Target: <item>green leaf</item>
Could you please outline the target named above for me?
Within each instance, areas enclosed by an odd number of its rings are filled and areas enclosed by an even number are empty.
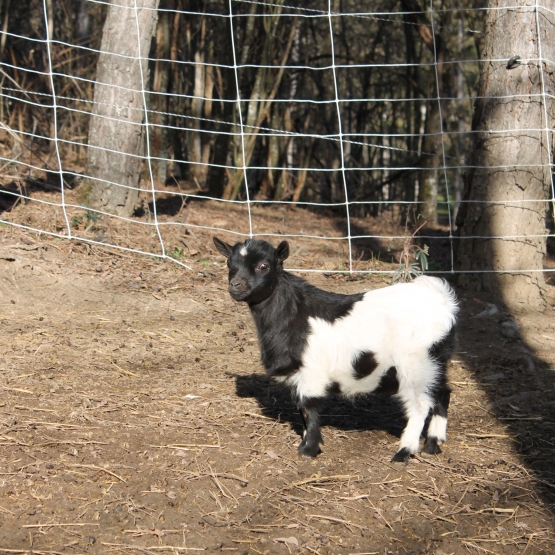
[[[420,262],[420,266],[422,270],[422,271],[426,271],[428,268],[428,266],[427,253],[423,250],[419,248],[418,249],[415,254],[415,258]]]
[[[428,260],[426,255],[423,251],[420,258],[420,266],[421,264],[422,271],[426,271],[428,268]]]

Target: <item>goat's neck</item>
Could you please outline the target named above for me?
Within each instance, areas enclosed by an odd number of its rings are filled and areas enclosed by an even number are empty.
[[[300,293],[293,283],[288,279],[290,275],[285,272],[280,276],[276,287],[270,296],[262,302],[249,306],[259,333],[265,331],[269,326],[276,327],[287,328],[289,324],[297,315],[299,311],[298,308],[301,301],[300,297]]]

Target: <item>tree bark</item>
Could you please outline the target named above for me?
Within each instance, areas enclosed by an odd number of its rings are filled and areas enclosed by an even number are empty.
[[[545,283],[542,268],[546,245],[546,212],[551,181],[549,164],[550,150],[547,140],[544,99],[542,95],[542,67],[538,62],[538,37],[544,48],[544,60],[548,49],[553,54],[553,27],[545,17],[541,22],[542,30],[539,38],[537,32],[537,14],[533,6],[524,5],[514,8],[514,0],[490,0],[482,58],[486,60],[481,66],[480,83],[473,124],[474,142],[470,173],[466,176],[464,199],[457,218],[461,238],[458,253],[458,270],[474,272],[460,275],[459,284],[473,291],[483,290],[499,294],[510,309],[530,308],[545,308]],[[510,69],[507,60],[517,54],[524,62]],[[544,71],[546,90],[553,90],[553,76]]]
[[[141,156],[144,150],[144,127],[145,111],[143,91],[148,82],[148,59],[151,42],[156,28],[158,0],[118,0],[117,4],[110,5],[104,27],[94,93],[94,106],[90,121],[88,157],[86,173],[88,177],[81,190],[81,197],[92,207],[122,216],[131,216],[136,206],[141,169]],[[139,36],[137,36],[137,17],[139,26]]]

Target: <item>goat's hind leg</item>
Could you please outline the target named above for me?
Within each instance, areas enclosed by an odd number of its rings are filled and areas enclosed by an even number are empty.
[[[424,358],[419,354],[411,359],[407,359],[401,369],[401,375],[412,375],[412,379],[400,380],[400,386],[398,396],[403,405],[407,419],[407,423],[400,439],[400,450],[392,457],[392,462],[407,462],[411,454],[418,452],[420,444],[420,438],[427,418],[434,404],[430,391],[433,385],[435,365],[428,357]],[[408,367],[412,372],[407,371]],[[417,373],[413,370],[417,368]]]
[[[395,462],[407,462],[411,454],[415,453],[419,450],[420,438],[427,417],[432,406],[432,402],[429,396],[421,390],[421,392],[413,391],[411,395],[407,398],[402,399],[404,404],[408,421],[400,440],[400,448],[390,461]]]
[[[447,419],[447,413],[449,405],[451,389],[446,382],[447,365],[455,348],[456,343],[455,328],[452,328],[445,338],[433,345],[430,350],[430,357],[439,364],[439,373],[438,382],[434,388],[432,394],[434,401],[427,433],[427,438],[424,446],[422,452],[430,454],[437,454],[441,452],[439,444],[446,441]]]
[[[422,452],[430,454],[437,454],[441,452],[439,442],[446,442],[447,418],[447,412],[449,405],[451,389],[445,383],[437,389],[434,395],[434,401],[435,401],[427,431],[427,438],[423,448]]]
[[[298,402],[298,408],[303,420],[304,427],[303,439],[298,448],[299,454],[311,457],[316,457],[320,452],[320,444],[324,444],[320,429],[319,414],[324,400],[317,398],[305,398]]]

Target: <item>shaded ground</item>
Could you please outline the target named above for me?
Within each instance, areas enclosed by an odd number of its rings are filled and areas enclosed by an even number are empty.
[[[301,423],[285,391],[263,377],[254,330],[247,307],[233,302],[226,293],[226,267],[211,245],[211,234],[201,228],[186,236],[172,228],[167,242],[193,271],[156,259],[29,233],[7,226],[0,228],[0,553],[130,554],[199,552],[332,554],[353,553],[534,554],[554,552],[555,425],[554,344],[553,313],[512,315],[486,297],[461,296],[460,346],[449,369],[453,389],[448,442],[439,456],[416,456],[405,466],[390,464],[403,423],[398,407],[386,399],[359,399],[356,403],[330,402],[323,418],[324,452],[314,461],[296,456]],[[308,213],[259,209],[254,224],[267,232],[334,229],[334,222]],[[294,240],[290,267],[339,268],[345,253],[319,241]],[[157,242],[143,229],[106,222],[86,222],[86,218],[74,227],[81,233],[110,235],[148,249]],[[310,280],[324,288],[348,293],[387,285],[389,276],[355,277],[311,275]],[[188,222],[222,228],[235,214],[207,203],[188,208]],[[17,217],[31,224],[58,225],[53,207],[38,211],[20,205]],[[366,255],[360,265],[379,263]]]

